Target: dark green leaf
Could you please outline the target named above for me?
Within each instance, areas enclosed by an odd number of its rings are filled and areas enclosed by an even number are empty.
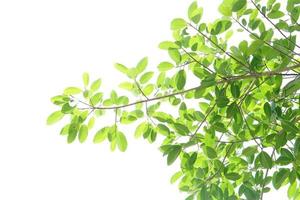
[[[184,87],[186,83],[186,74],[184,70],[180,70],[176,75],[175,78],[176,86],[178,90],[182,90]]]
[[[259,153],[257,157],[263,168],[271,169],[273,165],[273,163],[272,159],[267,152],[263,151]]]
[[[184,125],[179,123],[174,123],[174,127],[178,134],[181,135],[185,136],[186,135],[190,133],[189,129]]]
[[[179,155],[180,155],[182,147],[178,145],[174,145],[168,154],[167,159],[167,164],[169,165],[173,164]]]
[[[274,173],[272,180],[273,185],[275,189],[279,189],[287,178],[288,178],[290,172],[289,169],[281,168],[283,169],[279,169],[279,171]]]
[[[244,7],[245,7],[246,3],[247,5],[247,0],[238,0],[233,4],[232,11],[235,12],[236,12],[240,10]]]

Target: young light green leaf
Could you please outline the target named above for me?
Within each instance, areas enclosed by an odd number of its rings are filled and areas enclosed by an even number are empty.
[[[225,16],[231,16],[232,14],[232,9],[234,1],[235,0],[223,0],[222,4],[220,4],[219,8],[219,12]]]
[[[149,58],[145,57],[144,58],[140,60],[136,67],[137,73],[139,74],[143,72],[147,66],[148,64],[148,59]]]
[[[158,66],[159,71],[163,72],[166,71],[167,71],[173,68],[175,66],[171,63],[167,62],[161,62]]]
[[[119,149],[121,152],[125,152],[127,148],[127,140],[125,136],[122,132],[118,131],[117,133],[117,137],[116,139],[117,145]]]
[[[165,42],[161,42],[159,45],[159,48],[164,50],[173,49],[179,49],[180,47],[180,46],[173,42],[169,41],[163,41]]]
[[[87,125],[82,125],[79,130],[79,142],[82,143],[87,139],[88,133],[88,129]]]
[[[143,88],[143,91],[146,96],[150,95],[153,91],[155,87],[154,84],[148,84],[147,86]]]
[[[76,87],[69,87],[65,89],[64,92],[65,95],[73,95],[81,93],[82,91],[80,88]]]
[[[115,63],[114,67],[119,71],[127,75],[128,72],[130,70],[122,64],[118,63]]]
[[[97,91],[100,87],[102,82],[101,79],[98,79],[96,80],[92,83],[90,88],[92,92],[93,91]]]
[[[196,1],[195,1],[189,6],[188,11],[188,16],[190,20],[196,24],[198,24],[201,19],[203,12],[203,8],[199,8]]]
[[[291,200],[295,195],[297,190],[297,181],[295,181],[291,184],[290,185],[288,189],[288,196]]]
[[[171,23],[171,30],[177,30],[185,28],[187,24],[185,20],[181,18],[178,18],[174,19]]]
[[[126,90],[131,91],[132,91],[133,87],[134,89],[134,84],[129,82],[121,82],[123,83],[119,84],[119,87]]]
[[[176,172],[171,178],[170,181],[171,185],[172,184],[176,182],[183,174],[181,171]]]
[[[143,74],[140,78],[140,83],[143,84],[147,83],[153,76],[154,74],[154,72],[147,72]]]
[[[82,79],[85,87],[87,87],[89,83],[89,75],[86,71],[84,74],[83,72]]]
[[[56,111],[54,112],[48,116],[47,121],[47,125],[51,125],[61,120],[64,116],[64,114],[60,111]]]
[[[97,132],[94,137],[93,140],[94,143],[97,144],[102,142],[107,138],[108,128],[104,127],[106,128],[103,128],[98,131]]]

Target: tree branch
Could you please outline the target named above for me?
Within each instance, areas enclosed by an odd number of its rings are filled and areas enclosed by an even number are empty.
[[[285,72],[299,68],[300,68],[300,64],[298,64],[292,66],[275,70],[271,71],[267,71],[260,73],[253,73],[228,77],[226,77],[226,80],[220,80],[215,83],[216,85],[234,81],[247,79],[256,78],[267,76],[267,77],[270,76],[279,75],[279,73]],[[202,85],[199,85],[199,86],[176,92],[161,96],[151,98],[134,102],[128,104],[115,106],[107,107],[94,107],[94,109],[105,110],[118,109],[132,106],[137,104],[154,101],[167,98],[169,97],[187,93],[193,91],[202,87]],[[92,109],[90,108],[80,108],[84,110],[87,109]],[[283,75],[285,74],[280,74]]]

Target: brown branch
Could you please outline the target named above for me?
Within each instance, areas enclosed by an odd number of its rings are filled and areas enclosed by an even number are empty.
[[[300,64],[299,64],[288,67],[271,71],[267,71],[260,73],[253,73],[228,77],[226,77],[226,80],[220,80],[215,83],[216,85],[234,81],[247,79],[264,77],[265,76],[271,76],[278,75],[278,73],[286,72],[295,69],[300,68]],[[176,92],[161,96],[151,98],[134,102],[128,104],[115,106],[107,107],[94,107],[94,109],[105,110],[117,109],[129,107],[138,104],[148,102],[155,101],[178,95],[187,93],[203,87],[204,86],[200,85],[186,90]],[[83,109],[92,109],[90,108],[80,108]]]

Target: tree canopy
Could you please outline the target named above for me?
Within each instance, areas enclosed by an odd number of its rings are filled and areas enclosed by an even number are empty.
[[[124,127],[128,125],[135,126],[135,137],[147,139],[152,144],[158,136],[164,139],[159,149],[166,158],[166,162],[169,166],[176,161],[180,162],[180,169],[171,178],[172,183],[177,182],[180,190],[187,193],[187,200],[208,200],[263,199],[264,193],[268,193],[273,186],[276,190],[288,185],[288,198],[293,199],[300,199],[300,90],[300,47],[297,43],[297,36],[300,30],[299,20],[300,10],[300,0],[281,1],[277,0],[223,0],[218,9],[222,17],[210,22],[204,22],[202,18],[204,10],[196,0],[189,6],[186,18],[174,18],[170,26],[174,40],[160,42],[159,48],[167,52],[170,60],[164,60],[158,64],[157,69],[148,69],[148,57],[142,58],[134,68],[116,62],[115,68],[126,76],[119,86],[122,91],[113,90],[110,94],[104,94],[101,90],[101,78],[91,81],[88,72],[82,75],[83,87],[66,87],[63,92],[50,100],[59,108],[48,117],[47,124],[53,124],[68,116],[60,132],[70,144],[76,140],[83,144],[91,133],[94,125],[110,112],[114,114],[114,121],[94,131],[93,141],[96,145],[107,140],[113,152],[117,147],[121,152],[126,151],[127,145],[126,132]]]

